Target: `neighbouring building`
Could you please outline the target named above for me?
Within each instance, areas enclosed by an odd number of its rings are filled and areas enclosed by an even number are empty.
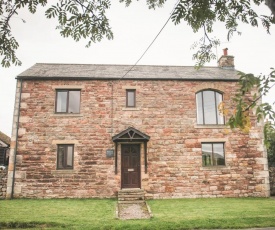
[[[7,135],[0,131],[0,199],[4,199],[6,197],[7,183],[7,167],[9,159],[9,156],[10,140],[11,142],[10,137],[7,136]]]
[[[268,197],[270,193],[266,152],[263,145],[263,123],[257,123],[256,117],[251,119],[252,126],[248,134],[237,130],[230,130],[225,124],[228,118],[219,113],[218,106],[222,101],[228,108],[232,107],[232,99],[238,86],[238,76],[234,66],[234,57],[224,54],[219,61],[219,67],[204,67],[198,70],[193,67],[175,66],[137,66],[133,67],[124,65],[36,64],[17,76],[17,85],[7,191],[7,197],[46,198],[81,197],[115,197],[119,190],[127,188],[142,188],[148,198],[242,197]]]
[[[0,166],[6,166],[8,165],[9,153],[10,143],[11,139],[7,135],[0,131]]]

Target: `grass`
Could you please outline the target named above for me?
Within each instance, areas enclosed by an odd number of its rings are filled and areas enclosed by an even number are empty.
[[[41,229],[121,229],[174,229],[217,229],[232,228],[275,227],[275,199],[255,198],[218,198],[214,199],[182,199],[160,200],[150,200],[148,202],[154,216],[151,220],[119,220],[115,219],[115,212],[116,200],[108,199],[60,199],[40,200],[30,199],[7,200],[0,200],[0,229],[13,229],[18,228]]]

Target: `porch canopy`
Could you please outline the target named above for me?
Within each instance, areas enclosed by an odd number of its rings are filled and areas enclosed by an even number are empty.
[[[115,172],[117,175],[117,147],[118,143],[130,143],[143,142],[144,144],[144,155],[145,169],[145,173],[147,173],[147,142],[148,142],[150,138],[151,137],[147,135],[132,127],[127,128],[127,129],[112,137],[113,142],[115,142]]]

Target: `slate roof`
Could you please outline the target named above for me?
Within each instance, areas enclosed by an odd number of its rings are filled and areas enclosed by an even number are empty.
[[[164,80],[198,80],[235,81],[239,79],[238,72],[234,69],[224,69],[217,67],[203,67],[197,71],[193,66],[163,66],[141,65],[136,66],[124,77],[125,73],[131,69],[132,65],[119,65],[97,64],[52,64],[38,63],[18,75],[17,79],[42,79],[46,80],[55,79],[102,79],[119,79],[123,77],[123,79]]]
[[[0,140],[5,143],[5,144],[10,145],[11,139],[10,137],[9,137],[5,134],[0,131]]]

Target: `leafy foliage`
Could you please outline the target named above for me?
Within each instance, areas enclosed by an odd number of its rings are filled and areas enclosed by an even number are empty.
[[[275,127],[271,122],[267,122],[265,126],[265,139],[267,144],[266,145],[268,158],[268,162],[269,166],[275,167]]]
[[[229,113],[224,107],[223,103],[219,108],[222,113],[229,116],[228,125],[232,128],[239,128],[247,133],[250,130],[251,126],[250,116],[254,113],[256,117],[258,122],[265,118],[269,120],[265,125],[264,133],[265,137],[265,144],[268,146],[269,139],[267,137],[268,133],[273,126],[275,119],[275,113],[273,110],[271,105],[267,103],[261,103],[262,96],[267,94],[271,88],[275,86],[275,70],[271,68],[271,73],[267,76],[263,75],[257,76],[252,75],[254,74],[247,74],[239,72],[240,77],[239,82],[240,86],[234,98],[232,99],[234,104],[233,112]]]
[[[79,41],[82,38],[87,39],[88,37],[89,41],[87,47],[91,46],[91,42],[101,41],[105,35],[109,39],[113,39],[113,34],[110,27],[108,20],[105,14],[106,13],[106,9],[110,8],[110,1],[108,0],[89,1],[85,0],[78,0],[72,1],[68,0],[60,1],[60,2],[46,10],[46,18],[57,18],[59,23],[58,29],[63,37],[72,37],[75,41]]]
[[[254,9],[253,4],[257,6],[261,4],[266,3],[273,13],[275,10],[275,0],[243,0],[239,1],[235,0],[228,1],[220,0],[179,0],[173,12],[171,17],[176,25],[184,21],[191,26],[194,32],[203,31],[203,35],[201,39],[192,46],[198,50],[192,57],[197,60],[196,66],[200,67],[216,57],[213,51],[213,47],[219,45],[219,40],[215,38],[211,38],[209,34],[213,32],[213,26],[216,21],[224,22],[228,33],[227,38],[230,39],[234,33],[240,33],[237,29],[240,22],[256,27],[261,23],[268,33],[271,25],[275,23],[274,15],[258,15]],[[88,40],[87,48],[94,42],[101,41],[105,36],[108,40],[113,38],[113,34],[110,27],[108,18],[106,16],[106,10],[110,8],[111,4],[111,0],[59,0],[56,4],[49,7],[45,13],[47,18],[55,18],[59,21],[57,28],[63,37],[72,37],[76,42],[83,38]],[[19,9],[27,7],[30,13],[35,13],[38,6],[45,6],[51,1],[43,0],[1,0],[0,5],[0,54],[3,58],[1,62],[1,66],[8,67],[12,64],[20,66],[21,62],[16,55],[19,44],[13,36],[10,25],[10,19],[17,14]],[[150,9],[155,9],[164,5],[167,0],[145,0]],[[129,6],[133,0],[119,0]]]
[[[106,10],[109,9],[111,4],[109,0],[99,0],[95,1],[83,0],[59,0],[56,4],[51,6],[46,10],[45,14],[47,18],[56,18],[59,24],[57,27],[63,37],[72,37],[75,41],[79,41],[81,38],[88,39],[87,47],[89,47],[92,42],[100,41],[105,37],[112,40],[113,36],[109,22],[106,16]],[[13,16],[18,14],[18,10],[22,8],[27,7],[30,13],[34,14],[39,6],[45,7],[49,1],[45,0],[2,0],[0,3],[0,54],[3,58],[0,64],[4,67],[10,67],[11,64],[17,65],[21,65],[21,61],[16,57],[16,50],[20,46],[12,34],[12,30],[10,25],[10,21]],[[24,19],[21,20],[25,23]]]
[[[194,43],[191,48],[194,49],[198,48],[197,52],[193,54],[193,60],[196,60],[196,67],[199,68],[203,66],[204,66],[204,64],[216,59],[216,55],[212,52],[213,48],[218,46],[220,44],[220,40],[215,38],[211,39],[210,39],[206,33],[205,32],[205,37],[202,37],[199,41]],[[207,37],[208,42],[206,42],[206,37]]]
[[[18,1],[4,0],[0,2],[0,16],[1,14],[0,21],[0,55],[4,57],[1,62],[1,65],[5,67],[9,67],[11,63],[17,65],[21,65],[21,62],[17,57],[15,53],[16,49],[20,46],[16,40],[12,35],[10,24],[9,25],[10,20],[14,14],[17,14],[17,10],[19,9],[27,6],[29,10],[32,14],[36,12],[37,5],[40,4],[43,6],[46,4],[46,0]]]
[[[253,27],[257,27],[261,24],[269,34],[270,30],[270,26],[275,23],[274,15],[259,15],[254,8],[258,9],[253,5],[258,6],[267,2],[269,2],[268,7],[275,9],[275,1],[269,0],[270,1],[258,0],[233,0],[229,1],[219,0],[179,0],[172,14],[172,19],[175,24],[179,24],[183,21],[190,25],[194,32],[203,31],[203,36],[199,41],[194,44],[192,48],[197,48],[197,52],[193,55],[193,59],[197,60],[196,66],[200,67],[216,57],[213,51],[213,47],[219,46],[219,40],[214,38],[212,39],[209,34],[213,32],[213,26],[216,21],[223,22],[228,32],[227,37],[228,41],[235,33],[240,34],[242,33],[237,29],[240,23],[250,24]],[[148,7],[154,9],[159,6],[162,6],[167,0],[147,0]],[[120,0],[120,2],[125,2],[127,7],[133,0]]]

